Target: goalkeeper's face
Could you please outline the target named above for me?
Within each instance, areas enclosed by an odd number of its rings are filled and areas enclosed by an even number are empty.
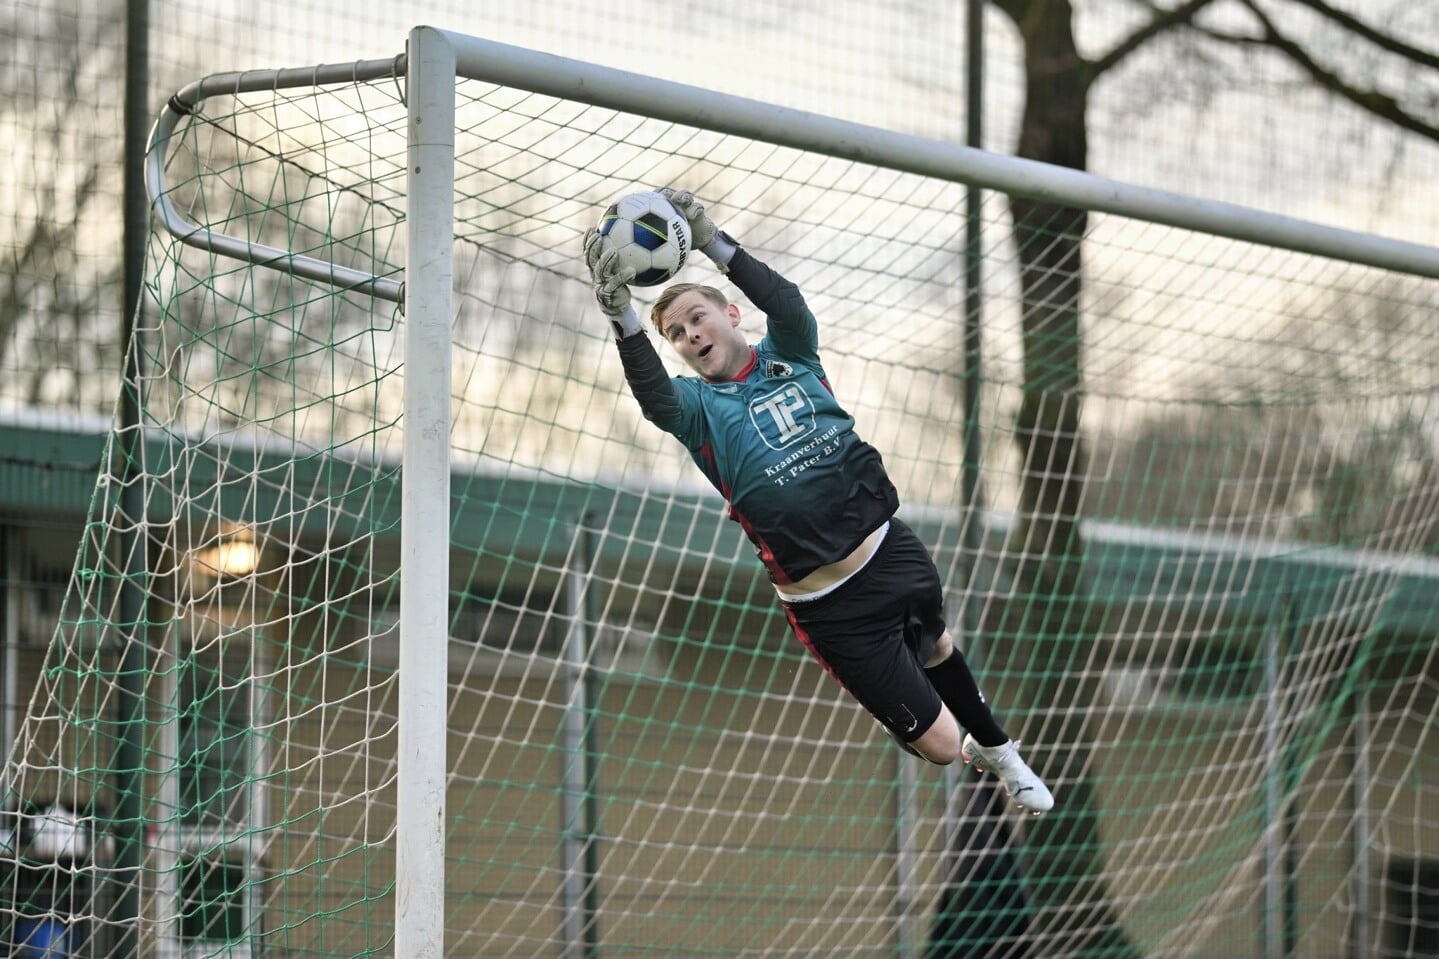
[[[711,294],[705,288],[695,288],[681,293],[664,306],[659,325],[665,337],[687,365],[704,378],[718,381],[736,378],[750,362],[751,350],[740,329],[740,312],[737,306]]]

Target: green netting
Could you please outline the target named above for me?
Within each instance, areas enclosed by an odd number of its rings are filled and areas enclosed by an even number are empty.
[[[1439,283],[1106,215],[1039,206],[1015,226],[1005,197],[985,193],[978,212],[982,308],[965,316],[965,186],[474,82],[461,82],[457,113],[449,742],[447,882],[446,951],[453,956],[1022,956],[1405,955],[1406,864],[1434,854],[1436,679],[1439,487]],[[135,341],[140,425],[115,430],[64,612],[6,772],[31,828],[53,798],[94,817],[95,849],[75,861],[69,897],[98,951],[128,934],[154,954],[369,956],[393,951],[404,314],[395,305],[189,247],[157,231]],[[583,275],[579,239],[607,202],[631,188],[689,186],[748,248],[801,285],[820,321],[829,382],[884,457],[914,525],[946,575],[950,616],[998,711],[1059,797],[1053,815],[1022,822],[983,777],[923,765],[899,752],[792,639],[751,551],[679,446],[641,419]],[[170,201],[206,228],[398,279],[406,204],[403,81],[208,98],[166,144]],[[700,262],[680,279],[716,280]]]

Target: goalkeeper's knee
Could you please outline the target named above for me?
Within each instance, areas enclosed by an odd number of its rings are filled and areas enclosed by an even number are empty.
[[[962,740],[962,733],[954,717],[947,708],[942,708],[940,714],[922,735],[908,743],[909,747],[922,758],[935,765],[950,765],[959,757]]]

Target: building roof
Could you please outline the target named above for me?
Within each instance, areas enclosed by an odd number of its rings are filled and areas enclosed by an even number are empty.
[[[1348,609],[1374,613],[1375,627],[1418,633],[1439,633],[1439,558],[1086,520],[1082,527],[1089,598],[1103,603],[1155,602],[1266,619],[1283,605],[1285,618],[1314,621]],[[737,565],[745,582],[761,573],[736,524],[722,521],[723,505],[717,496],[703,491],[636,487],[524,471],[499,463],[457,463],[451,481],[454,541],[466,548],[562,566],[581,530],[589,530],[599,563],[663,568],[673,583],[734,582]],[[168,519],[186,505],[170,492],[183,488],[191,509],[236,523],[261,524],[302,517],[297,535],[331,536],[346,524],[359,524],[382,539],[399,536],[399,463],[393,456],[296,448],[289,440],[227,433],[194,444],[152,430],[140,455],[148,472],[174,477],[146,497],[153,515]],[[37,410],[0,414],[0,516],[18,519],[43,515],[80,519],[88,514],[106,456],[110,422]],[[953,508],[919,508],[903,511],[945,569],[962,554],[962,519]],[[980,557],[966,581],[969,591],[1004,590],[1004,545],[1011,518],[983,512]],[[296,508],[320,497],[331,503],[325,512]]]

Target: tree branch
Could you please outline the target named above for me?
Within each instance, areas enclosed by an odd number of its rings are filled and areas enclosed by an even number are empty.
[[[1154,37],[1174,27],[1190,24],[1195,16],[1215,0],[1188,0],[1173,9],[1165,10],[1150,2],[1144,4],[1152,14],[1150,21],[1114,46],[1107,54],[1091,63],[1091,78],[1096,78],[1104,72],[1116,66]]]
[[[1343,98],[1381,119],[1435,141],[1439,141],[1439,128],[1404,109],[1395,98],[1375,90],[1369,90],[1351,86],[1335,73],[1321,66],[1295,41],[1280,32],[1273,22],[1253,0],[1240,0],[1261,23],[1264,33],[1261,43],[1282,53],[1309,75],[1317,85]]]
[[[1439,69],[1439,54],[1404,43],[1395,37],[1371,27],[1346,12],[1335,9],[1322,0],[1291,0],[1312,10],[1346,30],[1357,35],[1383,50],[1393,53],[1424,67]]]

